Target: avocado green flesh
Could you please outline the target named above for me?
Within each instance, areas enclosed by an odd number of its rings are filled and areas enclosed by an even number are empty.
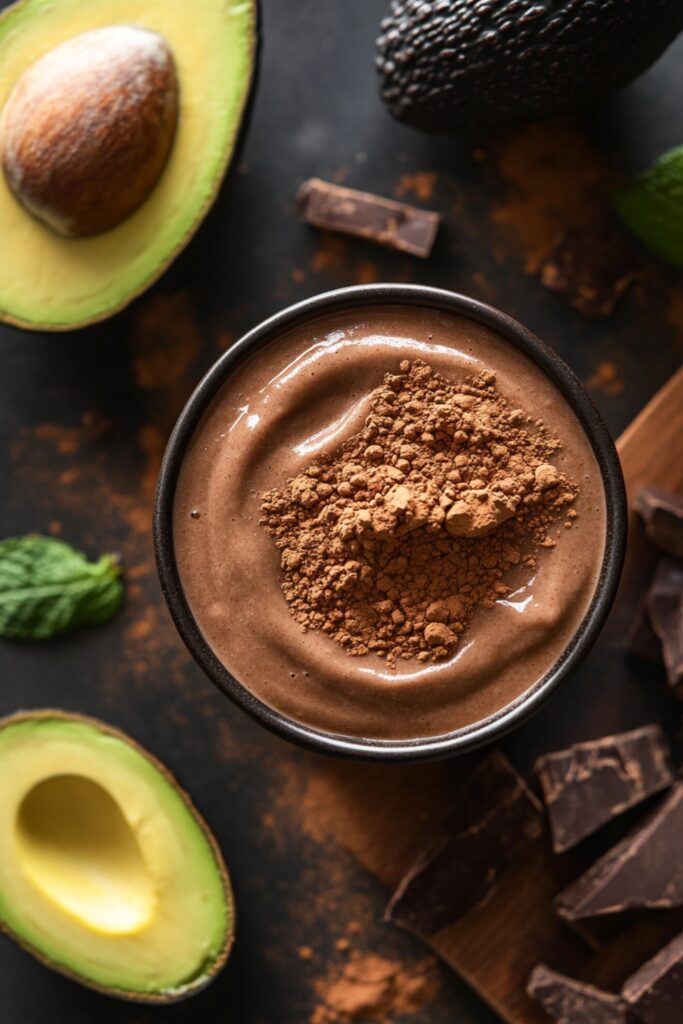
[[[679,146],[660,157],[654,165],[629,186],[618,192],[614,200],[616,209],[625,224],[640,241],[654,254],[677,267],[683,267],[683,146]]]
[[[212,203],[232,155],[251,88],[256,56],[256,0],[203,0],[201,14],[189,0],[41,0],[22,0],[0,17],[0,111],[19,77],[41,56],[69,38],[92,29],[117,24],[137,25],[162,35],[173,53],[179,78],[180,112],[174,145],[162,176],[143,205],[117,228],[89,238],[65,239],[31,216],[20,206],[0,172],[0,235],[5,255],[0,266],[0,319],[22,326],[59,330],[78,327],[106,317],[124,305],[154,281],[191,237]]]
[[[232,902],[225,868],[208,831],[168,774],[127,738],[89,720],[42,713],[0,722],[0,771],[4,785],[0,801],[0,927],[42,961],[84,983],[122,996],[169,1000],[201,988],[224,963],[231,942],[233,925]]]

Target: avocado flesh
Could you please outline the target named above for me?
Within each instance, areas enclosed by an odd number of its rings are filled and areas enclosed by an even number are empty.
[[[424,131],[466,131],[500,126],[577,109],[636,77],[652,64],[683,29],[683,3],[679,0],[562,0],[541,3],[537,0],[500,0],[476,3],[464,0],[393,0],[377,41],[377,63],[383,97],[394,117]]]
[[[69,38],[95,28],[118,24],[136,25],[162,35],[171,49],[177,66],[180,94],[180,113],[174,145],[167,164],[151,195],[133,215],[111,231],[85,239],[62,238],[28,214],[11,194],[4,177],[0,174],[0,236],[4,241],[0,273],[0,320],[27,327],[61,331],[87,325],[120,309],[156,279],[193,234],[214,199],[235,146],[251,86],[256,57],[256,0],[203,0],[200,13],[189,0],[43,0],[22,0],[0,17],[0,110],[20,75],[41,56]]]
[[[0,809],[0,927],[45,963],[84,983],[118,996],[165,1001],[182,997],[204,986],[224,963],[232,940],[233,910],[227,873],[211,834],[166,771],[128,738],[92,720],[43,711],[0,722],[0,771],[3,781]]]

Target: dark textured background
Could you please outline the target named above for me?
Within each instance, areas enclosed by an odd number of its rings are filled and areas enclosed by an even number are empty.
[[[333,945],[352,919],[363,926],[354,946],[411,962],[422,954],[417,943],[380,925],[384,895],[346,855],[329,847],[301,816],[300,771],[312,760],[264,733],[218,695],[186,657],[163,606],[152,563],[148,516],[164,439],[193,384],[226,345],[261,318],[292,301],[332,287],[370,280],[414,281],[449,287],[492,301],[528,324],[559,351],[590,387],[615,436],[680,363],[683,344],[683,307],[679,277],[647,260],[643,283],[604,325],[589,324],[537,283],[519,215],[507,216],[522,194],[526,209],[535,210],[534,188],[511,173],[511,158],[540,148],[540,164],[559,160],[558,183],[572,166],[599,203],[608,183],[642,166],[668,146],[683,142],[683,39],[639,82],[582,121],[549,125],[550,155],[544,155],[545,129],[467,141],[423,137],[392,122],[377,99],[372,45],[385,0],[264,0],[261,76],[250,129],[237,171],[193,243],[156,287],[110,323],[61,337],[0,330],[0,536],[50,530],[93,554],[120,550],[128,572],[127,607],[111,624],[41,646],[0,643],[0,712],[50,705],[95,714],[125,729],[167,762],[193,795],[219,838],[232,869],[239,910],[238,942],[226,972],[212,988],[189,1003],[167,1008],[141,1008],[110,1001],[46,971],[8,943],[0,944],[0,1018],[1,1024],[199,1022],[206,1024],[305,1024],[316,1001],[315,982],[344,961]],[[432,260],[422,263],[358,243],[317,236],[292,216],[297,184],[313,174],[388,194],[397,191],[442,211],[445,223]],[[489,1023],[495,1018],[459,981],[444,971],[441,996],[414,1021]],[[561,733],[576,701],[564,691],[509,746],[527,754]],[[552,211],[539,194],[537,210],[542,233],[564,216],[556,197]],[[636,683],[632,683],[634,723],[643,719]],[[314,960],[303,962],[296,953],[301,944],[314,947]],[[12,239],[6,239],[1,258],[12,259]],[[595,733],[605,710],[595,701]],[[590,662],[578,690],[586,692]]]

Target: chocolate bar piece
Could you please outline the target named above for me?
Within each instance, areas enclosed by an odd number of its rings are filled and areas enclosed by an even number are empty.
[[[639,1020],[647,1024],[679,1024],[683,1019],[683,932],[631,976],[623,986],[622,995],[627,1005],[634,1010]]]
[[[637,278],[639,273],[632,250],[622,235],[602,227],[576,227],[568,230],[555,241],[541,268],[541,281],[548,288],[563,296],[571,306],[588,319],[601,319],[610,315],[622,295]]]
[[[658,564],[647,597],[647,606],[651,624],[661,643],[663,658],[669,684],[675,696],[683,699],[683,563],[678,563],[671,559],[662,559]]]
[[[669,493],[658,488],[643,488],[636,497],[635,508],[642,518],[647,536],[658,547],[677,557],[683,558],[683,496]]]
[[[647,596],[640,603],[628,634],[627,643],[627,649],[630,654],[640,659],[658,664],[663,666],[663,656],[661,643],[651,624],[647,603]]]
[[[610,820],[662,789],[672,784],[674,780],[670,764],[670,749],[659,725],[650,725],[629,732],[575,745],[568,749],[543,756],[536,762],[536,770],[542,787],[550,821],[554,851],[559,854],[569,849]]]
[[[618,996],[565,976],[541,964],[534,969],[527,983],[526,993],[540,1005],[549,1017],[558,1024],[627,1024],[624,1004]]]
[[[650,908],[668,909],[683,905],[683,859],[681,855],[681,839],[683,835],[683,782],[679,782],[661,804],[646,818],[645,822],[609,851],[572,885],[558,896],[556,904],[559,915],[570,922],[637,909]]]
[[[310,224],[326,229],[359,236],[388,247],[425,258],[431,254],[441,217],[436,213],[372,194],[344,187],[314,178],[303,183],[298,192],[296,206],[298,214]]]
[[[484,757],[460,793],[455,794],[457,809],[452,816],[442,837],[425,851],[399,885],[386,910],[385,919],[423,936],[430,936],[451,924],[491,896],[499,876],[520,849],[542,834],[542,816],[540,803],[502,754],[494,751]]]

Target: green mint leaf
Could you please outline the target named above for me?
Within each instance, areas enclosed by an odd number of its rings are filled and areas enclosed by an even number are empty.
[[[654,254],[677,267],[683,267],[683,145],[667,152],[632,184],[618,192],[614,197],[614,205],[623,222],[638,239]]]
[[[105,555],[95,562],[89,562],[85,556],[60,540],[36,535],[0,540],[0,636],[21,639],[45,639],[81,626],[102,623],[112,617],[122,603],[123,593],[120,567],[112,556]]]

